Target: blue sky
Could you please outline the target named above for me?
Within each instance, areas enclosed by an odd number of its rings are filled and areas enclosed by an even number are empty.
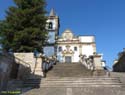
[[[49,12],[51,8],[54,8],[60,18],[61,27],[60,28],[60,34],[66,29],[68,28],[72,30],[73,31],[75,35],[95,35],[96,39],[97,52],[99,53],[103,53],[103,56],[106,61],[107,61],[107,65],[111,67],[113,63],[113,60],[118,57],[117,56],[118,52],[122,51],[125,46],[124,38],[125,34],[125,0],[46,0],[47,2],[46,10]],[[7,10],[8,6],[14,5],[13,4],[12,0],[0,0],[0,19],[4,19],[5,17],[5,10]]]

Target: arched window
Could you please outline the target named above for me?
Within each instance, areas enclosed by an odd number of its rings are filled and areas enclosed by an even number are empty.
[[[53,29],[53,23],[51,22],[49,22],[48,29]]]
[[[58,49],[59,53],[60,52],[62,51],[62,47],[60,46]]]
[[[74,47],[74,51],[77,51],[77,47]]]

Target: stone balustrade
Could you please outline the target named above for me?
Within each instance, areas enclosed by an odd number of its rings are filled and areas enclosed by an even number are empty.
[[[45,77],[47,71],[51,69],[54,64],[56,64],[56,57],[55,56],[49,57],[47,57],[43,55],[40,53],[36,56],[34,56],[34,53],[30,52],[32,53],[14,53],[14,55],[17,59],[21,59],[16,61],[16,62],[20,64],[24,64],[26,65],[23,65],[27,67],[26,63],[28,63],[31,70],[31,74],[33,75],[37,75],[40,76]],[[23,70],[19,69],[19,74],[17,75],[20,75],[22,71]],[[24,60],[22,61],[19,60]]]
[[[42,67],[44,74],[45,77],[46,75],[46,74],[53,66],[54,65],[56,64],[56,57],[55,56],[49,57],[47,57],[43,56],[42,59],[43,59],[42,63]]]
[[[80,62],[87,68],[91,70],[103,70],[102,62],[101,57],[101,55],[97,54],[93,54],[95,55],[89,56],[87,59],[86,55],[80,55]]]
[[[98,76],[103,75],[110,76],[110,71],[109,70],[105,70],[102,63],[103,61],[101,59],[101,55],[99,54],[95,54],[91,56],[90,55],[87,59],[86,55],[80,55],[80,62],[88,69],[93,71],[93,75],[97,76],[100,75]]]
[[[86,55],[80,55],[80,61],[87,69],[94,70],[94,63],[93,56],[91,56],[88,58],[87,59]]]

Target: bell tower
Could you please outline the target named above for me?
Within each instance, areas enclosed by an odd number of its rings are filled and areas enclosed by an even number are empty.
[[[51,9],[49,16],[47,18],[46,25],[46,29],[48,33],[48,38],[46,46],[44,48],[44,54],[49,57],[55,55],[56,55],[56,46],[57,48],[56,43],[57,38],[59,35],[59,26],[60,28],[59,18],[56,14],[54,10],[55,9]]]
[[[59,18],[56,14],[54,10],[55,9],[51,9],[49,16],[48,16],[46,28],[48,31],[49,32],[55,32],[56,36],[59,34],[59,26],[60,28]]]

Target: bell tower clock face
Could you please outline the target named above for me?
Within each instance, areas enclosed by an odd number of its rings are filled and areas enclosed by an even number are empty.
[[[56,28],[56,23],[55,19],[50,20],[52,19],[47,20],[47,22],[46,29],[49,30],[55,30]]]

